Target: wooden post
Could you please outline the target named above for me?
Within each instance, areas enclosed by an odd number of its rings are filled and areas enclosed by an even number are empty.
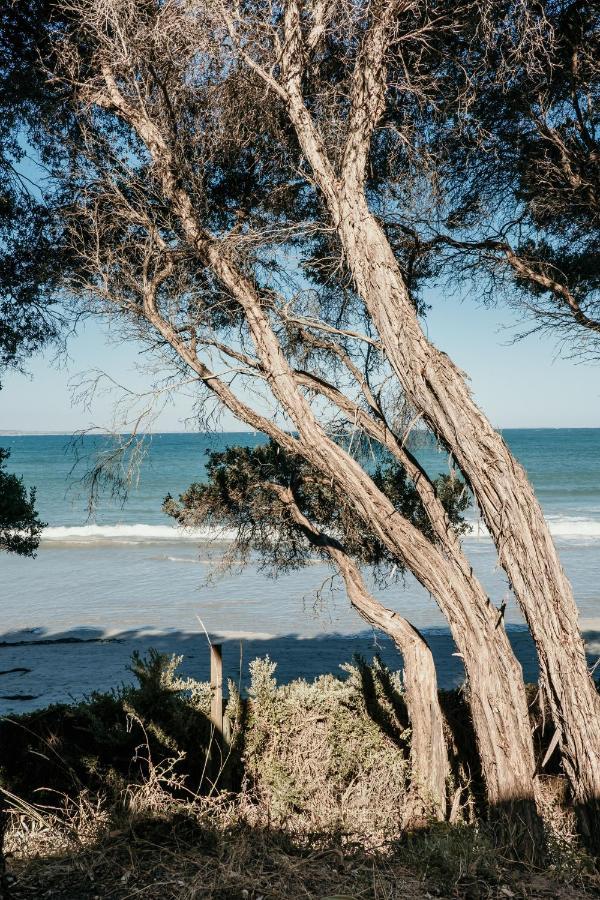
[[[223,683],[222,660],[222,644],[211,644],[210,651],[210,674],[211,698],[211,711],[210,715],[211,721],[215,729],[215,733],[221,736],[223,732]]]

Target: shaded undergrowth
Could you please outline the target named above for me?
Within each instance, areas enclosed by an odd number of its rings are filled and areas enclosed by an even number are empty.
[[[84,702],[53,707],[0,723],[0,774],[6,808],[7,897],[122,898],[268,898],[299,897],[332,898],[458,896],[576,897],[597,892],[596,867],[578,847],[561,772],[545,774],[546,818],[551,867],[547,873],[514,867],[487,824],[466,699],[460,691],[442,695],[453,765],[449,794],[454,800],[453,825],[435,823],[412,834],[401,830],[408,785],[410,732],[399,678],[376,659],[370,667],[360,660],[346,667],[343,679],[330,676],[278,686],[274,666],[268,659],[253,662],[251,687],[245,699],[229,684],[230,745],[222,746],[209,721],[210,685],[178,678],[177,661],[152,653],[131,663],[138,684],[91,696]],[[538,728],[540,753],[545,753],[550,737]],[[542,716],[531,693],[532,723]]]

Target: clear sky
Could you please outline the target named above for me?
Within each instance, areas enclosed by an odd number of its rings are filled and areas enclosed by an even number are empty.
[[[555,343],[550,337],[531,336],[516,344],[511,343],[515,320],[514,313],[504,307],[486,308],[476,305],[472,300],[442,299],[437,297],[427,317],[426,326],[430,338],[468,374],[475,397],[496,427],[600,427],[600,363],[584,363],[559,357]],[[135,370],[146,357],[139,358],[137,347],[130,343],[120,344],[112,340],[105,326],[98,322],[89,322],[69,343],[70,360],[53,362],[51,356],[37,358],[31,361],[28,375],[6,374],[0,394],[0,431],[75,431],[92,425],[107,427],[111,426],[114,397],[106,393],[97,397],[89,409],[71,402],[72,382],[89,369],[104,369],[117,381],[137,391],[150,384],[150,378]],[[165,409],[154,426],[155,430],[175,431],[186,430],[186,419],[191,415],[192,402],[188,394],[179,397]],[[221,426],[226,430],[244,430],[231,416],[224,416]]]

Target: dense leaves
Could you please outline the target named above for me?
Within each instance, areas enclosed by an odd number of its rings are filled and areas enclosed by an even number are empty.
[[[374,567],[375,573],[382,578],[392,570],[399,572],[404,570],[403,561],[392,556],[371,530],[357,515],[352,505],[322,474],[305,463],[301,458],[284,452],[273,441],[255,448],[232,447],[223,452],[210,452],[207,464],[207,483],[193,483],[177,502],[168,495],[163,508],[183,526],[204,526],[235,531],[234,553],[244,563],[252,552],[257,553],[263,567],[274,574],[305,566],[315,552],[319,552],[319,541],[295,522],[285,501],[277,492],[277,488],[289,489],[297,507],[319,532],[341,542],[346,552],[362,564]],[[383,459],[373,472],[373,480],[398,510],[428,537],[434,540],[429,521],[413,484],[400,465]],[[441,475],[433,482],[453,527],[460,532],[466,527],[462,515],[469,504],[469,495],[460,479]]]
[[[59,284],[66,266],[66,256],[61,250],[55,197],[44,166],[54,151],[42,122],[60,117],[60,97],[51,89],[43,70],[42,59],[48,58],[50,34],[59,21],[54,0],[6,0],[0,6],[0,377],[6,367],[20,367],[30,355],[57,337],[61,323],[56,308]],[[34,509],[35,491],[28,493],[19,477],[6,473],[4,465],[9,453],[0,448],[0,549],[28,556],[34,555],[42,526]]]
[[[600,8],[595,0],[550,0],[520,3],[504,0],[488,6],[487,13],[468,19],[452,37],[448,65],[425,115],[421,151],[433,164],[440,205],[438,234],[463,243],[462,255],[456,245],[451,245],[452,274],[464,266],[471,273],[492,275],[486,294],[490,299],[505,298],[519,304],[536,326],[559,329],[572,346],[597,353],[600,316]],[[435,254],[442,245],[434,242]]]
[[[9,455],[7,450],[0,448],[0,549],[25,556],[34,556],[39,542],[39,537],[44,525],[40,520],[35,509],[35,489],[27,490],[22,479],[13,474],[6,472],[4,464]]]
[[[51,151],[47,130],[43,128],[44,121],[60,119],[61,109],[60,96],[52,89],[43,70],[42,59],[48,58],[50,33],[57,23],[55,0],[20,0],[2,3],[0,11],[0,368],[16,364],[57,335],[58,321],[54,307],[58,284],[65,262],[61,257],[59,233],[51,186],[44,165]]]

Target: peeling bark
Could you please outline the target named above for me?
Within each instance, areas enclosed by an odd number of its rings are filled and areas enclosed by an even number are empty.
[[[461,373],[447,356],[438,350],[424,337],[386,237],[369,211],[363,195],[345,199],[339,230],[356,283],[371,314],[389,358],[411,402],[452,453],[474,493],[520,607],[531,630],[539,658],[542,683],[559,733],[563,760],[581,816],[588,841],[600,845],[600,700],[587,668],[584,645],[579,629],[577,609],[570,585],[561,566],[545,519],[523,468],[515,461],[504,441],[475,404]]]
[[[303,99],[301,63],[304,49],[299,2],[287,0],[283,31],[282,80],[288,113],[316,183],[323,196],[342,245],[345,261],[393,368],[410,402],[441,441],[450,449],[472,489],[538,650],[542,683],[559,733],[563,760],[581,816],[584,832],[591,843],[600,850],[600,699],[587,670],[583,640],[579,632],[577,608],[541,510],[524,471],[473,400],[461,371],[425,337],[401,272],[383,229],[370,211],[365,194],[365,174],[372,133],[384,109],[387,86],[386,55],[390,16],[399,6],[398,0],[387,0],[385,13],[373,18],[357,57],[350,107],[347,145],[340,173],[334,172],[322,139]]]
[[[273,394],[296,428],[299,437],[293,439],[240,401],[222,381],[214,377],[199,360],[195,352],[160,315],[151,289],[145,301],[144,312],[149,322],[231,410],[242,419],[270,435],[324,473],[349,497],[359,514],[394,554],[403,560],[423,586],[434,596],[448,621],[469,678],[471,709],[491,807],[504,810],[518,809],[532,835],[526,852],[534,852],[540,835],[534,800],[534,758],[522,673],[502,626],[497,628],[497,612],[472,575],[466,560],[460,557],[458,543],[450,544],[443,520],[439,522],[440,546],[431,542],[407,520],[402,517],[359,464],[325,433],[302,391],[268,319],[267,308],[255,286],[228,257],[222,246],[198,222],[190,199],[175,177],[170,149],[156,125],[148,119],[142,109],[125,102],[107,65],[103,71],[107,94],[95,96],[96,101],[115,112],[133,127],[152,155],[163,193],[179,220],[186,241],[242,308],[261,368]],[[330,192],[338,187],[329,183]]]

